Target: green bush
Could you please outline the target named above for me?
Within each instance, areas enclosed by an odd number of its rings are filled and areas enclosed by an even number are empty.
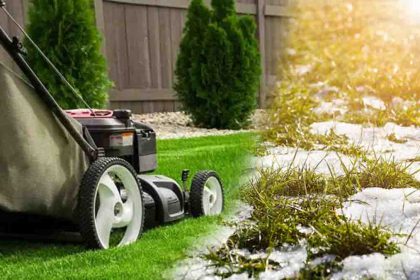
[[[92,1],[88,0],[62,0],[58,1],[44,0],[33,0],[29,13],[29,23],[27,27],[28,33],[73,86],[77,89],[91,107],[102,108],[107,104],[107,92],[112,84],[108,79],[106,62],[100,50],[101,46],[101,38],[99,33],[96,29]],[[28,52],[28,61],[60,105],[65,109],[86,107],[60,80],[28,41],[24,41]]]
[[[252,112],[256,105],[256,95],[259,85],[259,79],[261,71],[260,58],[257,41],[255,37],[256,27],[254,20],[247,16],[237,17],[235,10],[235,4],[233,0],[212,0],[212,11],[204,5],[202,0],[193,0],[189,8],[187,19],[176,67],[176,78],[175,89],[177,93],[185,111],[191,115],[195,124],[199,126],[223,129],[227,128],[237,129],[246,125]]]

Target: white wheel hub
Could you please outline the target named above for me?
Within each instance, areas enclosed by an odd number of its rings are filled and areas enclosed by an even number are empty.
[[[128,169],[120,165],[113,165],[104,172],[100,179],[96,190],[95,201],[95,225],[97,236],[103,247],[103,248],[109,248],[115,240],[116,242],[115,246],[123,246],[134,242],[137,240],[141,226],[143,211],[143,203],[136,179]],[[113,237],[113,230],[120,229],[119,233],[124,235],[116,241]]]
[[[204,186],[203,201],[204,215],[217,215],[221,213],[223,209],[223,196],[222,187],[219,181],[216,177],[210,177],[206,182]]]

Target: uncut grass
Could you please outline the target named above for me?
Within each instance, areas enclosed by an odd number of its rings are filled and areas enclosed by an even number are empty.
[[[184,258],[189,247],[197,242],[197,238],[207,234],[217,225],[221,223],[223,217],[206,217],[198,219],[187,219],[177,223],[153,229],[144,233],[141,239],[133,245],[104,251],[88,251],[81,245],[77,244],[15,240],[0,240],[0,274],[2,279],[162,279],[164,271],[172,267],[176,261]],[[238,134],[234,135],[215,137],[203,137],[191,139],[165,140],[158,141],[158,152],[159,168],[156,173],[167,175],[179,181],[181,172],[185,168],[190,168],[192,173],[204,169],[213,169],[221,174],[226,190],[227,213],[232,206],[232,200],[238,196],[240,176],[247,163],[247,153],[253,149],[254,143],[254,134]]]
[[[312,122],[334,119],[355,123],[381,126],[388,122],[394,122],[401,125],[420,125],[420,113],[418,109],[420,97],[420,70],[417,66],[420,62],[420,30],[417,25],[411,23],[403,1],[325,0],[316,1],[308,0],[299,0],[295,6],[296,17],[290,26],[289,38],[286,45],[287,49],[281,59],[279,70],[279,83],[274,92],[269,123],[270,129],[265,135],[267,139],[281,145],[311,149],[317,142],[309,132],[309,126]],[[314,96],[321,92],[325,100],[340,98],[348,102],[349,111],[343,116],[336,116],[331,114],[317,115],[312,112],[319,102]],[[377,97],[383,100],[386,106],[386,110],[366,109],[361,98],[368,95]],[[394,98],[411,102],[411,105],[394,103]],[[302,66],[308,70],[301,74],[297,69]],[[330,91],[324,89],[333,87]]]
[[[393,188],[415,188],[420,189],[420,181],[416,180],[413,175],[420,171],[420,170],[415,171],[411,173],[408,170],[413,163],[398,162],[394,160],[387,160],[381,157],[377,158],[368,160],[364,163],[363,162],[362,171],[358,176],[359,184],[365,188],[372,187],[376,187],[388,189]]]
[[[266,131],[262,133],[264,139],[281,146],[296,147],[308,150],[314,149],[315,147],[331,151],[339,152],[345,155],[360,157],[365,155],[366,153],[362,148],[354,144],[350,143],[349,139],[344,135],[338,135],[332,129],[327,135],[320,135],[311,133],[310,128],[310,124],[322,120],[315,115],[312,110],[315,106],[316,102],[308,95],[307,91],[288,91],[280,88],[281,93],[276,97],[270,116],[269,127]]]
[[[256,276],[268,267],[274,268],[279,266],[265,259],[250,259],[232,254],[232,249],[248,249],[251,253],[266,252],[276,249],[281,249],[284,244],[298,245],[305,239],[308,249],[309,257],[308,261],[317,257],[327,255],[335,255],[334,259],[318,267],[310,266],[309,262],[296,278],[303,279],[310,276],[314,279],[321,279],[340,269],[340,261],[351,255],[364,255],[377,252],[386,255],[392,255],[399,252],[398,244],[392,241],[393,234],[382,226],[374,223],[365,224],[357,221],[351,221],[337,212],[347,198],[364,188],[374,187],[391,188],[405,188],[409,187],[420,188],[420,184],[407,171],[407,165],[379,158],[365,162],[359,167],[345,168],[345,175],[339,176],[332,174],[328,177],[316,173],[309,169],[299,169],[290,167],[282,170],[261,170],[258,179],[251,183],[243,192],[243,199],[254,208],[250,222],[240,226],[232,237],[227,241],[227,246],[215,252],[211,252],[208,257],[215,265],[226,269],[223,276],[227,276],[234,273],[248,272],[251,276]],[[302,228],[311,229],[310,233],[300,230]]]

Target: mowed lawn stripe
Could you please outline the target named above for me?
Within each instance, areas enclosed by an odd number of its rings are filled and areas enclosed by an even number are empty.
[[[188,248],[197,243],[198,238],[210,233],[213,228],[222,221],[222,217],[206,217],[198,219],[187,219],[180,222],[146,231],[137,243],[127,247],[113,249],[105,251],[88,251],[82,246],[78,244],[66,244],[17,240],[0,240],[0,278],[5,279],[149,279],[161,279],[164,271],[173,266],[175,262],[185,257]],[[210,169],[217,171],[223,180],[226,189],[227,209],[230,209],[239,188],[239,179],[247,164],[248,152],[253,148],[255,135],[251,133],[241,133],[232,135],[158,141],[159,168],[155,173],[167,175],[179,181],[181,172],[185,168],[190,169],[192,176],[197,170]]]

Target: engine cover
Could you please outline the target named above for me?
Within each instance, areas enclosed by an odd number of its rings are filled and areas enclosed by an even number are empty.
[[[117,110],[113,111],[107,110],[93,110],[94,114],[90,110],[82,109],[80,110],[70,110],[66,111],[68,115],[75,119],[85,127],[86,127],[97,146],[103,148],[107,157],[120,157],[130,162],[139,174],[154,171],[157,167],[157,163],[156,134],[153,129],[145,124],[134,122],[131,117],[131,112],[128,110]]]

